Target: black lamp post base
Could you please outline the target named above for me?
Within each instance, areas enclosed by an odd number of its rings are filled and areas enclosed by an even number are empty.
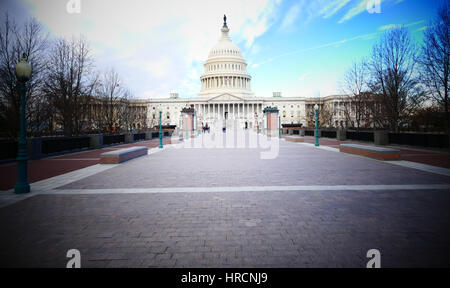
[[[16,194],[22,194],[29,193],[30,191],[30,185],[27,183],[19,183],[19,182],[15,185],[14,190]]]

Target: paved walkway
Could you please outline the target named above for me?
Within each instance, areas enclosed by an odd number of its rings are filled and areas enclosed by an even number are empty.
[[[0,209],[0,226],[2,230],[0,241],[0,266],[53,267],[65,267],[67,250],[75,248],[81,251],[82,267],[365,267],[367,250],[374,248],[380,250],[382,267],[418,267],[450,266],[450,236],[448,230],[450,223],[450,176],[402,166],[330,150],[315,148],[311,145],[280,141],[278,157],[272,160],[261,160],[261,148],[206,148],[176,149],[175,145],[167,146],[162,150],[154,149],[149,155],[117,165],[96,165],[32,184],[34,195]]]
[[[33,183],[45,179],[73,171],[94,165],[99,163],[100,153],[132,146],[146,146],[150,148],[159,146],[159,139],[154,139],[152,140],[106,147],[101,149],[89,150],[58,156],[36,160],[30,160],[29,163],[28,174],[29,183]],[[5,190],[12,189],[17,181],[17,166],[15,162],[0,165],[0,175],[2,175],[0,183],[0,190]],[[163,144],[169,144],[171,139],[167,137],[163,139]]]
[[[441,152],[429,150],[420,147],[414,148],[405,148],[404,146],[396,145],[386,146],[399,149],[403,160],[415,162],[445,168],[450,169],[450,152]],[[339,141],[335,139],[327,138],[319,138],[319,144],[322,145],[337,148],[339,148],[339,145],[345,143],[351,143],[367,145],[373,145],[366,142],[358,142],[349,140],[343,141]],[[304,140],[308,143],[314,143],[315,140],[314,137],[306,136]]]

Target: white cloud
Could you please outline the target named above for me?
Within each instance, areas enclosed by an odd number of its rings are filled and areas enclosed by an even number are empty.
[[[241,0],[213,1],[209,0],[187,1],[170,0],[160,1],[137,0],[129,1],[91,0],[81,0],[81,14],[69,14],[66,10],[67,1],[41,0],[25,0],[33,15],[45,25],[52,35],[68,38],[82,34],[90,42],[97,61],[99,65],[112,66],[121,74],[128,84],[139,96],[166,97],[171,90],[180,92],[180,97],[186,97],[184,91],[194,97],[199,90],[199,77],[203,70],[202,63],[206,60],[209,51],[219,39],[223,14],[227,15],[227,20],[231,38],[236,44],[244,43],[247,48],[251,49],[255,39],[264,34],[277,19],[274,15],[281,1],[261,0]],[[186,92],[186,87],[193,87]],[[194,80],[191,75],[197,75]],[[196,85],[198,90],[194,91]]]
[[[323,15],[323,18],[328,18],[332,16],[336,13],[347,4],[351,0],[335,0],[325,6],[323,8],[320,12],[321,15]]]
[[[425,22],[425,20],[420,20],[418,21],[406,24],[391,24],[383,25],[378,28],[378,30],[382,31],[392,29],[398,27],[405,26],[403,27],[408,27],[415,26],[421,24]]]
[[[309,77],[311,73],[309,72],[305,72],[307,73],[303,73],[298,79],[299,81],[303,81]]]
[[[347,21],[365,11],[366,11],[367,7],[367,4],[368,0],[360,0],[360,2],[349,10],[347,12],[341,19],[339,22],[340,23]],[[380,4],[381,2],[383,0],[380,0]]]
[[[349,10],[347,12],[340,20],[338,23],[343,23],[364,12],[367,11],[368,7],[373,8],[375,4],[380,5],[380,9],[382,7],[384,2],[389,2],[395,5],[403,2],[403,0],[387,0],[389,1],[382,0],[378,0],[378,2],[373,0],[358,0],[360,1]]]
[[[363,34],[348,38],[332,42],[325,43],[320,45],[303,49],[295,50],[283,53],[273,57],[271,57],[259,63],[256,63],[252,64],[252,67],[258,67],[265,64],[269,63],[280,58],[310,51],[324,48],[329,47],[336,47],[345,43],[357,40],[366,40],[371,39],[380,34],[381,33],[379,30],[378,32]]]
[[[144,63],[145,70],[149,71],[150,73],[156,77],[161,78],[167,76],[167,74],[171,71],[168,71],[168,69],[171,65],[170,60],[166,57],[164,57],[159,60],[152,62]]]
[[[300,4],[298,4],[291,6],[291,7],[286,14],[281,25],[280,29],[284,30],[290,27],[295,21],[299,15],[300,9]]]

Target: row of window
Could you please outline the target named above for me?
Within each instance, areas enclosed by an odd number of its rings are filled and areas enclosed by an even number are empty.
[[[225,50],[215,50],[211,53],[214,55],[223,54],[233,54],[238,55],[239,53],[239,51],[235,50],[227,49],[223,49]]]
[[[152,118],[155,119],[156,119],[156,113],[154,113],[156,112],[152,113]],[[170,119],[170,114],[171,113],[167,112],[166,117],[168,119]]]
[[[282,111],[282,116],[285,117],[287,116],[287,112],[286,111]],[[294,117],[294,111],[291,111],[290,116],[290,117]],[[300,117],[300,111],[297,111],[297,117]]]
[[[240,64],[215,64],[213,65],[208,65],[206,69],[208,70],[206,71],[213,71],[221,69],[225,69],[238,70],[242,71],[243,69],[242,65]]]

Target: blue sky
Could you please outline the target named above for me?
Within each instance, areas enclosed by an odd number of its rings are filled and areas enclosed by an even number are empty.
[[[369,55],[371,48],[386,29],[394,25],[404,25],[408,27],[414,40],[421,45],[423,30],[436,12],[441,0],[290,0],[217,0],[167,0],[161,1],[140,0],[1,0],[1,11],[7,11],[19,22],[27,16],[33,16],[43,23],[50,36],[69,37],[83,34],[90,43],[99,71],[113,67],[121,74],[124,84],[132,90],[137,98],[167,98],[170,92],[178,92],[181,97],[195,97],[201,88],[199,78],[203,71],[203,64],[210,50],[219,39],[223,14],[227,14],[231,38],[241,49],[248,64],[248,70],[252,77],[252,89],[256,96],[271,96],[273,91],[280,91],[284,97],[297,96],[325,96],[340,93],[339,83],[345,71],[351,63]],[[80,1],[80,13],[68,13],[66,5],[70,1]],[[372,14],[367,11],[367,1],[379,4],[380,12],[372,5]]]

